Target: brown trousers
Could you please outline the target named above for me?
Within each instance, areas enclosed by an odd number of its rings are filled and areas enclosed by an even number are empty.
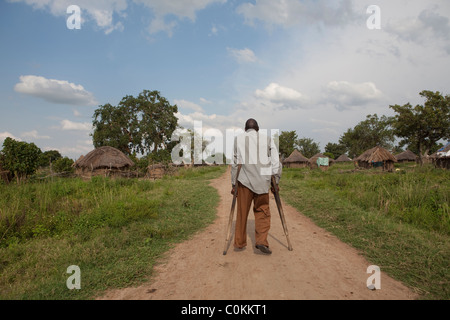
[[[268,247],[269,245],[267,238],[270,227],[271,219],[269,204],[269,193],[260,195],[255,193],[240,183],[238,183],[237,193],[237,214],[235,230],[234,248],[244,248],[247,244],[247,222],[248,216],[252,202],[253,200],[253,209],[255,217],[255,245],[264,245]]]

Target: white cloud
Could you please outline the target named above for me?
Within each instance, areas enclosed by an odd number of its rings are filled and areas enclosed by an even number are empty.
[[[124,31],[124,25],[122,21],[114,21],[114,19],[126,17],[126,12],[130,3],[142,5],[151,10],[153,14],[153,17],[148,28],[150,34],[155,34],[161,32],[165,32],[171,37],[174,29],[177,25],[179,20],[187,19],[195,23],[196,17],[196,13],[215,3],[225,3],[227,0],[121,0],[76,0],[75,4],[79,6],[81,10],[82,28],[84,23],[91,20],[95,22],[97,27],[103,30],[105,34],[109,34],[115,30]],[[64,17],[68,16],[66,11],[69,6],[74,4],[73,0],[8,0],[11,2],[23,2],[31,6],[36,9],[46,10],[55,16]],[[168,16],[173,16],[170,21],[166,21]],[[216,30],[213,27],[212,32],[214,35]]]
[[[16,137],[12,134],[9,132],[0,132],[0,142],[4,143],[3,142],[4,140],[9,137],[12,139],[16,140],[17,141],[22,141],[21,139]]]
[[[64,156],[71,158],[76,161],[81,155],[85,155],[90,152],[94,149],[93,145],[91,146],[84,145],[80,144],[78,144],[74,146],[54,147],[45,147],[43,150],[47,151],[54,150],[58,151]]]
[[[326,87],[324,91],[325,96],[324,98],[324,102],[333,104],[339,109],[346,109],[352,107],[362,107],[370,103],[380,101],[383,97],[382,91],[378,90],[375,84],[371,82],[359,83],[351,83],[347,81],[331,81]]]
[[[52,139],[48,136],[43,136],[39,135],[38,131],[37,130],[33,130],[28,132],[24,132],[20,135],[24,138],[27,139],[41,140],[42,139]]]
[[[403,19],[389,22],[386,28],[387,32],[396,36],[400,40],[412,42],[422,45],[432,42],[437,42],[440,47],[450,54],[450,27],[449,18],[440,14],[439,12],[432,11],[428,9],[424,9],[417,17],[410,17]]]
[[[201,97],[200,100],[202,103],[207,104],[211,104],[212,102],[206,99]]]
[[[93,1],[89,0],[77,0],[76,3],[72,0],[8,0],[11,2],[23,2],[31,6],[36,9],[47,10],[55,16],[67,17],[68,16],[66,11],[69,6],[75,4],[81,8],[81,14],[82,24],[88,20],[93,20],[99,28],[103,29],[107,35],[114,30],[123,30],[122,22],[114,23],[113,19],[114,13],[123,17],[128,6],[128,0],[97,0]]]
[[[19,83],[15,85],[14,90],[17,92],[37,97],[52,103],[85,106],[92,106],[98,104],[98,103],[93,94],[85,90],[83,86],[74,84],[64,80],[47,79],[40,76],[28,75],[26,76],[21,76]]]
[[[86,122],[82,123],[78,122],[74,122],[69,120],[62,120],[60,123],[61,127],[59,128],[65,131],[91,131],[92,129],[92,123]]]
[[[280,107],[291,108],[302,108],[307,107],[308,98],[307,98],[301,93],[291,88],[284,87],[276,83],[271,83],[263,90],[256,90],[254,94],[255,97],[275,104]]]
[[[203,108],[200,106],[192,102],[185,100],[179,100],[175,99],[174,102],[177,106],[183,108],[192,110],[198,112],[203,112]]]
[[[257,58],[255,54],[252,50],[247,48],[239,50],[240,49],[227,48],[228,53],[238,62],[241,63],[252,63],[257,61]]]
[[[171,1],[163,0],[134,0],[135,3],[142,4],[152,10],[154,14],[154,18],[150,24],[149,29],[150,34],[154,34],[162,31],[167,33],[171,37],[174,28],[177,26],[177,20],[172,20],[167,23],[165,17],[171,15],[175,16],[179,19],[187,19],[193,22],[196,20],[196,12],[204,9],[208,6],[214,3],[225,3],[227,0],[169,0]]]
[[[255,4],[249,2],[240,5],[237,9],[237,13],[243,15],[246,22],[252,25],[258,20],[269,26],[280,25],[278,26],[289,27],[302,24],[317,24],[321,23],[325,25],[343,25],[353,21],[354,17],[351,0],[332,1],[320,0],[286,0],[282,1],[264,0],[256,0]]]

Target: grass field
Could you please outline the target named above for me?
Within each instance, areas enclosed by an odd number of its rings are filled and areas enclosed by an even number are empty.
[[[206,182],[223,174],[227,167],[211,167],[182,170],[176,175],[158,181],[94,178],[90,181],[75,179],[57,179],[45,182],[30,182],[19,185],[0,186],[0,299],[90,299],[107,289],[133,286],[147,280],[155,264],[172,245],[183,240],[214,221],[219,198],[216,190]],[[395,173],[384,173],[374,170],[354,171],[353,165],[334,165],[327,171],[304,169],[284,169],[281,184],[281,197],[315,222],[358,250],[373,264],[380,266],[381,270],[404,283],[418,293],[422,299],[450,300],[449,283],[450,237],[450,171],[400,165]],[[66,271],[70,265],[80,266],[83,290],[67,290],[66,281],[70,275]]]
[[[328,171],[301,169],[284,169],[280,195],[290,204],[309,217],[318,225],[328,230],[360,251],[373,264],[380,266],[381,270],[403,282],[417,292],[424,299],[450,299],[450,280],[449,264],[450,258],[450,214],[449,210],[450,196],[450,172],[443,170],[438,170],[428,166],[422,168],[409,165],[397,165],[398,171],[391,173],[382,173],[377,170],[353,171],[353,164],[332,166]]]
[[[216,190],[204,182],[225,173],[224,166],[180,171],[178,175],[157,181],[141,181],[134,179],[118,179],[94,178],[91,182],[78,179],[60,179],[55,181],[26,183],[21,185],[0,185],[0,299],[89,299],[106,289],[131,286],[148,279],[157,260],[175,243],[185,239],[214,220],[219,199]],[[68,277],[67,268],[72,265],[80,266],[83,290],[68,290],[66,284]]]

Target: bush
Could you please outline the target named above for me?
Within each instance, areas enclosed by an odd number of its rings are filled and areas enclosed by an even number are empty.
[[[53,170],[58,173],[68,172],[72,173],[74,172],[74,168],[72,166],[74,162],[73,160],[68,158],[69,157],[65,157],[55,161],[53,164]]]
[[[37,169],[39,162],[39,157],[42,152],[34,143],[28,143],[20,141],[17,141],[8,137],[5,140],[3,144],[2,157],[2,162],[4,169],[9,171],[14,174],[18,182],[23,179],[35,173]]]

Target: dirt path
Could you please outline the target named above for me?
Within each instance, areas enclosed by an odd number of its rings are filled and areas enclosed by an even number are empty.
[[[271,194],[272,225],[269,235],[269,242],[273,253],[269,256],[261,254],[254,247],[254,218],[252,210],[249,215],[248,227],[249,245],[244,251],[236,252],[231,245],[226,256],[222,254],[225,241],[226,228],[231,205],[230,184],[230,171],[211,183],[219,192],[221,199],[218,209],[218,217],[214,223],[188,241],[177,245],[169,253],[163,264],[157,266],[155,275],[150,282],[140,287],[109,291],[98,299],[169,300],[258,300],[353,299],[415,299],[415,294],[403,285],[381,272],[381,290],[369,290],[365,285],[370,274],[366,273],[369,263],[354,249],[343,243],[334,236],[318,227],[295,209],[283,203],[291,242],[294,250],[288,252],[286,238],[283,232],[275,202]]]

